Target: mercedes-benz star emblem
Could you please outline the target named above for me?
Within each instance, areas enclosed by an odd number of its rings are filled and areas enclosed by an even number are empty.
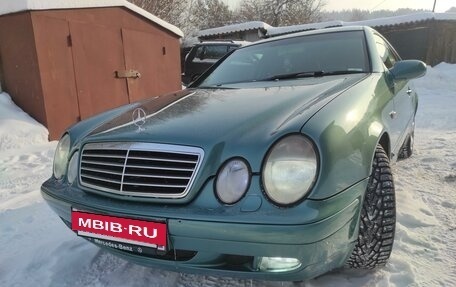
[[[145,129],[142,127],[145,123],[147,118],[147,115],[144,109],[140,108],[136,108],[133,112],[132,117],[134,125],[138,127],[138,132],[142,131]]]

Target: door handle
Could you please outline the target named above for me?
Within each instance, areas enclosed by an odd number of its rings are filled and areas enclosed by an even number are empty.
[[[115,71],[115,74],[116,78],[141,78],[141,75],[139,71],[134,70],[130,69],[132,70],[121,70]]]
[[[409,96],[411,95],[412,91],[409,87],[406,92]]]
[[[391,119],[395,119],[397,115],[397,112],[395,111],[391,111],[389,114]]]

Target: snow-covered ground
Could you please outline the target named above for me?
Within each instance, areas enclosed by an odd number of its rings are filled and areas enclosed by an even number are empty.
[[[0,286],[221,286],[427,286],[456,286],[456,79],[456,66],[442,63],[434,68],[429,68],[426,77],[416,80],[416,87],[420,96],[420,105],[417,120],[415,152],[411,159],[397,163],[394,167],[397,196],[397,230],[394,248],[391,259],[385,268],[374,271],[360,271],[338,270],[315,279],[294,285],[289,282],[267,282],[182,274],[143,267],[125,261],[107,253],[73,234],[58,218],[41,199],[39,189],[41,183],[51,175],[53,153],[57,142],[47,142],[47,131],[13,104],[6,93],[0,94]]]

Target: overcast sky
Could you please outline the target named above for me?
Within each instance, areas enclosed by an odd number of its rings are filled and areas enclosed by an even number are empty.
[[[408,8],[421,9],[432,10],[434,2],[434,0],[322,0],[326,2],[325,10],[335,10],[352,9],[356,8],[364,10],[369,10],[371,11],[384,9],[395,10],[399,8]],[[456,0],[437,0],[435,12],[444,12],[453,6],[456,6]],[[233,8],[237,6],[242,0],[222,0]]]

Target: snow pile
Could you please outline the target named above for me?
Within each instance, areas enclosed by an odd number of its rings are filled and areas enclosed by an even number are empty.
[[[15,105],[7,93],[0,93],[0,153],[12,149],[16,149],[35,144],[46,143],[48,142],[48,133],[47,129],[28,115]]]
[[[15,105],[8,94],[4,93],[0,93],[0,212],[7,209],[12,209],[42,201],[38,191],[41,182],[50,176],[52,171],[52,167],[51,163],[56,143],[54,142],[48,143],[48,130]],[[2,219],[0,230],[1,237],[4,233],[1,228],[5,226]],[[0,284],[0,286],[8,286],[6,285]]]
[[[337,270],[312,280],[296,284],[289,282],[268,282],[175,273],[136,265],[116,257],[81,239],[68,229],[41,199],[39,191],[40,184],[51,175],[53,153],[56,143],[43,143],[44,138],[36,144],[18,144],[22,149],[9,150],[4,144],[0,148],[0,286],[170,286],[174,287],[231,286],[285,287],[298,286],[314,287],[385,286],[456,286],[456,161],[456,111],[456,65],[442,64],[429,69],[426,76],[416,80],[415,86],[420,97],[415,136],[415,152],[411,158],[393,165],[396,186],[397,208],[397,228],[393,252],[389,262],[384,268],[370,271]],[[0,134],[11,133],[18,136],[18,142],[27,141],[26,134],[47,136],[42,126],[33,121],[12,103],[8,96],[1,94],[0,107],[1,122],[10,121],[0,126]]]

